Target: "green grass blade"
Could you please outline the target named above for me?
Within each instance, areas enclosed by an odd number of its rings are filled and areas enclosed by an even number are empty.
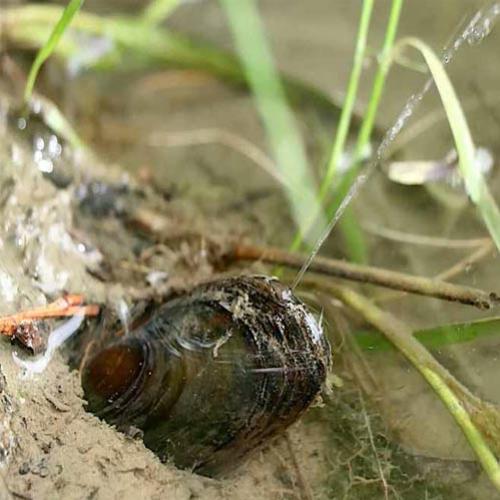
[[[338,124],[338,127],[326,172],[321,184],[319,195],[319,201],[321,205],[331,189],[331,185],[337,171],[338,165],[342,156],[350,127],[365,56],[369,26],[373,9],[374,0],[364,0],[360,20],[352,68],[345,99]],[[366,261],[366,248],[360,231],[357,230],[359,226],[349,225],[345,233],[345,237],[347,252],[353,261],[362,262]],[[290,248],[291,252],[298,250],[302,244],[302,236],[299,231],[295,236]]]
[[[327,210],[327,217],[331,220],[347,194],[359,171],[361,159],[365,156],[375,125],[375,120],[386,79],[391,63],[390,56],[394,43],[404,0],[393,0],[382,49],[381,58],[375,77],[372,91],[357,139],[351,167],[344,175],[335,191],[334,197]],[[365,49],[366,40],[371,6],[366,4],[362,5],[364,10],[361,17],[354,63],[346,99],[339,124],[339,128],[326,176],[323,180],[320,192],[322,204],[324,198],[331,188],[331,184],[334,178],[336,169],[344,147],[347,122],[347,116],[352,111],[350,99],[355,97],[357,90],[357,79],[362,68],[356,65],[362,61],[355,61]],[[340,226],[348,254],[352,261],[366,262],[368,253],[366,243],[361,228],[351,210],[347,209]],[[300,247],[302,242],[301,235],[297,233],[292,243],[291,250],[296,250]],[[342,123],[343,115],[346,123]]]
[[[294,118],[288,106],[283,86],[276,69],[267,42],[255,0],[219,0],[226,11],[240,57],[252,91],[279,169],[283,177],[287,179],[287,195],[295,221],[302,232],[313,241],[325,225],[320,216],[316,219],[315,214],[321,214],[313,178],[309,169],[303,143]],[[317,227],[313,227],[312,222],[317,220]],[[311,234],[310,229],[317,234]]]
[[[345,145],[350,127],[351,119],[357,94],[365,57],[368,33],[373,8],[374,0],[364,0],[359,25],[352,69],[347,89],[345,100],[340,118],[336,135],[326,173],[323,179],[320,191],[320,199],[323,200],[330,188],[338,167]]]
[[[364,264],[368,263],[369,253],[363,229],[356,217],[355,211],[347,208],[339,222],[339,226],[343,243],[346,253],[351,261],[357,263]]]
[[[421,366],[420,370],[422,374],[438,395],[463,432],[482,467],[490,480],[498,491],[500,491],[500,467],[497,459],[488,444],[487,439],[475,424],[472,419],[465,402],[460,400],[455,393],[448,385],[443,377],[427,366]]]
[[[404,0],[393,0],[383,44],[379,65],[377,70],[368,104],[357,139],[353,156],[353,163],[351,167],[342,178],[335,194],[333,201],[327,209],[327,217],[331,218],[336,212],[357,176],[361,166],[361,162],[369,148],[376,118],[388,73],[392,63],[391,55],[394,45]],[[347,208],[343,218],[340,222],[340,228],[348,249],[350,257],[355,261],[364,262],[368,253],[362,230],[350,208]]]
[[[388,73],[392,63],[392,59],[391,55],[393,48],[403,4],[403,0],[393,0],[386,31],[379,64],[372,89],[364,119],[360,129],[355,149],[354,161],[358,162],[362,159],[365,152],[370,143],[377,113]]]
[[[180,0],[153,0],[145,9],[143,13],[142,19],[149,24],[156,25],[160,23],[166,19],[180,4]]]
[[[495,335],[500,335],[500,316],[486,319],[463,323],[445,325],[416,331],[414,335],[422,344],[431,349],[435,349],[454,344],[458,344],[472,341],[477,339]],[[394,349],[391,343],[380,333],[374,330],[362,330],[354,333],[354,337],[359,346],[364,350],[372,352],[378,352],[389,351]]]
[[[408,46],[415,48],[421,53],[431,73],[440,96],[453,135],[456,148],[459,158],[459,168],[463,177],[466,189],[471,199],[476,205],[489,232],[499,251],[500,251],[500,212],[496,203],[490,192],[480,169],[476,164],[476,150],[466,118],[458,97],[442,63],[430,47],[420,40],[415,38],[406,38],[399,43],[398,50]]]
[[[48,39],[40,49],[31,67],[27,80],[24,95],[24,100],[26,103],[30,100],[36,79],[40,69],[43,64],[50,56],[56,47],[60,39],[71,22],[74,16],[80,9],[84,0],[71,0],[63,11],[61,16],[57,23],[54,27]]]

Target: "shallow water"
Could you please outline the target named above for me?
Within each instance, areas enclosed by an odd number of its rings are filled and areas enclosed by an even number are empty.
[[[106,162],[116,162],[129,171],[143,176],[166,201],[173,227],[180,221],[194,229],[286,248],[294,234],[293,223],[278,183],[246,156],[226,145],[219,130],[236,133],[266,153],[267,143],[251,100],[245,92],[234,90],[209,77],[175,71],[131,71],[124,74],[83,75],[70,81],[56,64],[45,74],[44,87]],[[466,442],[438,400],[415,371],[398,354],[363,353],[362,359],[344,347],[335,361],[336,373],[344,382],[326,408],[315,409],[291,432],[297,462],[316,498],[385,498],[380,463],[389,483],[388,498],[493,498],[493,492],[475,464]],[[370,264],[419,275],[434,276],[466,256],[470,249],[452,249],[393,241],[380,235],[384,229],[455,239],[479,238],[487,234],[463,192],[442,184],[412,187],[393,184],[380,169],[374,174],[355,201],[356,216],[367,230]],[[332,1],[268,0],[261,2],[263,15],[279,66],[287,72],[314,84],[339,100],[348,78],[360,2]],[[471,103],[468,113],[476,142],[497,155],[500,103],[496,58],[500,33],[494,32],[481,46],[464,47],[448,70],[463,102]],[[305,496],[285,445],[281,443],[243,468],[236,479],[203,492],[192,477],[187,488],[206,498],[252,490],[254,483],[260,483],[259,498]],[[493,337],[439,349],[435,356],[471,389],[492,402],[499,402],[497,353],[499,340]],[[438,50],[448,43],[465,17],[483,4],[476,1],[435,2],[427,0],[405,4],[399,35],[416,35]],[[372,288],[365,291],[413,328],[419,328],[492,316],[471,308]],[[224,19],[215,2],[186,2],[168,23],[172,28],[191,33],[227,48],[232,47]],[[399,66],[391,73],[384,96],[378,124],[383,128],[391,124],[409,95],[420,88],[426,76]],[[400,156],[405,159],[440,159],[452,146],[448,125],[443,121],[406,144]],[[335,121],[304,109],[298,116],[314,165],[320,164]],[[498,284],[496,256],[490,255],[455,278],[459,282],[494,291]],[[370,39],[372,57],[381,42],[389,1],[377,2]],[[128,239],[113,242],[116,228],[97,228],[83,224],[112,255]],[[136,11],[136,2],[88,2],[86,9]],[[439,109],[439,99],[430,93],[408,127]],[[343,243],[336,230],[321,252],[325,255],[344,257]],[[219,140],[205,145],[189,132],[217,129]],[[169,273],[190,275],[178,258],[183,249],[175,249]],[[165,478],[148,461],[149,473],[157,480],[183,484],[183,477]],[[334,308],[333,317],[326,316],[333,332],[346,320]],[[498,193],[498,169],[494,167],[488,184]],[[369,92],[369,77],[362,82],[360,109]],[[198,278],[211,274],[210,266],[202,261]],[[374,73],[374,59],[367,61],[367,75]],[[358,319],[349,317],[351,330],[360,326]],[[425,477],[423,481],[410,481],[416,475]],[[401,474],[390,474],[394,466]]]

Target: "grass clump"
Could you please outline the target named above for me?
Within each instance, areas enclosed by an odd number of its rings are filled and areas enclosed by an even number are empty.
[[[391,63],[390,55],[394,44],[403,4],[403,0],[393,0],[384,39],[380,60],[373,84],[372,90],[359,132],[350,166],[342,177],[339,176],[338,167],[345,150],[346,141],[350,128],[352,112],[357,95],[366,49],[367,39],[373,4],[372,0],[364,0],[358,32],[352,70],[347,89],[346,96],[335,136],[327,169],[322,181],[319,198],[321,204],[327,199],[328,206],[326,210],[327,218],[332,219],[347,195],[359,171],[362,161],[367,155],[378,109]],[[347,252],[352,260],[358,262],[367,262],[367,248],[359,225],[353,216],[352,211],[347,209],[341,222],[341,228],[346,244]],[[290,249],[295,250],[299,249],[302,243],[301,234],[297,233]],[[328,198],[333,192],[333,198]]]

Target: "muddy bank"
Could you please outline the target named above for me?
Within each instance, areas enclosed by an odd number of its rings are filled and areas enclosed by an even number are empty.
[[[290,467],[287,449],[281,442],[254,457],[245,468],[229,479],[218,481],[180,471],[171,466],[163,464],[138,440],[124,436],[84,411],[78,372],[70,372],[64,360],[57,356],[42,377],[28,381],[20,379],[18,366],[13,365],[9,346],[2,346],[0,361],[3,370],[2,385],[3,416],[2,423],[4,498],[125,499],[144,498],[208,499],[225,498],[270,498],[271,492],[274,498],[293,498],[296,480],[295,472]],[[299,427],[292,432],[295,447],[300,451],[307,434]]]

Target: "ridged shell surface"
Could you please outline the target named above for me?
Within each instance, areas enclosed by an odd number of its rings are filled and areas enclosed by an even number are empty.
[[[242,276],[220,280],[198,286],[189,293],[168,302],[156,309],[147,321],[128,335],[102,349],[84,368],[82,381],[89,410],[117,427],[133,426],[142,430],[144,443],[162,459],[171,461],[179,467],[192,469],[203,474],[212,476],[232,470],[248,453],[262,445],[296,420],[317,396],[325,379],[330,360],[329,346],[315,318],[290,290],[274,279],[260,276]]]

